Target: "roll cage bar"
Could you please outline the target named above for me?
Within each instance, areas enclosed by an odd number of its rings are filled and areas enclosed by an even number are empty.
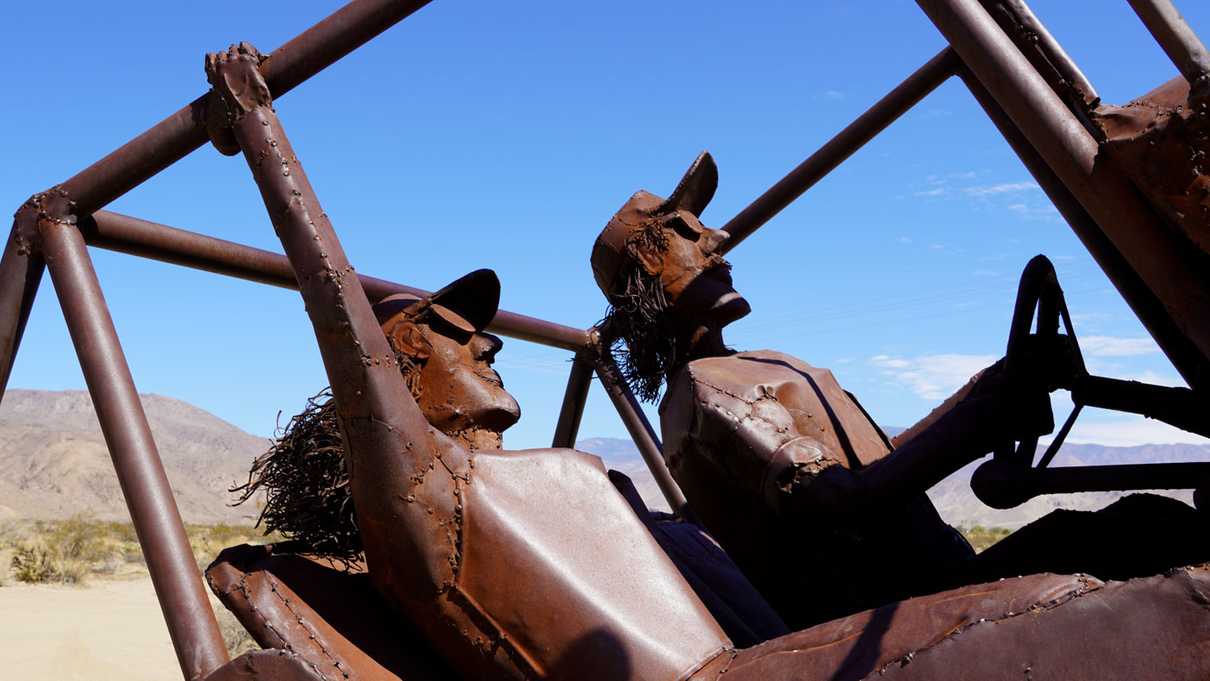
[[[1200,397],[1210,388],[1210,270],[1198,267],[1200,257],[1174,235],[1118,171],[1093,167],[1099,141],[1086,113],[1099,100],[1091,84],[1022,0],[917,0],[948,42],[947,46],[723,226],[731,235],[725,250],[731,250],[951,76],[961,79],[1193,390]],[[56,187],[33,196],[17,212],[0,264],[0,400],[3,395],[43,271],[49,269],[185,679],[201,679],[228,663],[228,656],[203,588],[168,481],[87,250],[92,246],[285,288],[298,288],[293,270],[283,255],[103,210],[107,204],[214,138],[208,125],[208,92]],[[502,335],[570,351],[574,357],[552,443],[556,447],[574,446],[592,374],[597,375],[674,511],[685,512],[685,500],[664,465],[658,437],[600,345],[596,329],[582,329],[502,310],[489,328]],[[274,51],[259,67],[275,99],[424,6],[430,0],[355,0]],[[1127,0],[1191,86],[1190,105],[1205,105],[1210,97],[1210,56],[1169,0]],[[394,292],[427,293],[417,288],[358,274],[372,301]],[[1193,478],[1207,479],[1206,464],[1194,464]],[[1156,466],[1131,466],[1130,476],[1142,476]]]

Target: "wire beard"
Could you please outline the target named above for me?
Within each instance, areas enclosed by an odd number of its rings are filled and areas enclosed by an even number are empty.
[[[671,307],[659,278],[647,273],[641,266],[631,266],[625,274],[623,292],[609,296],[610,308],[599,326],[604,330],[603,345],[615,360],[622,378],[640,400],[651,403],[658,401],[665,376],[678,365],[680,352],[676,332],[669,313]]]
[[[363,548],[358,527],[335,400],[329,387],[309,399],[303,411],[291,418],[284,428],[279,427],[269,450],[253,461],[247,482],[228,490],[240,495],[233,505],[245,503],[260,492],[264,493],[264,503],[256,523],[257,527],[264,525],[265,534],[276,532],[293,542],[299,551],[333,558],[347,567],[362,557]],[[420,366],[411,356],[395,353],[405,382],[414,397],[419,397]]]

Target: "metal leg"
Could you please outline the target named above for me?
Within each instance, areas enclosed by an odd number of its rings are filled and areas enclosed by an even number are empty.
[[[574,448],[586,400],[591,384],[591,378],[594,370],[593,363],[578,353],[573,360],[561,409],[552,442],[552,448]]]
[[[1133,185],[1121,173],[1097,163],[1098,144],[976,0],[917,0],[958,54],[1110,240],[1112,244],[1164,306],[1167,314],[1182,325],[1182,332],[1203,356],[1210,356],[1210,319],[1204,312],[1210,305],[1210,281],[1196,254],[1176,242],[1154,211],[1144,202]],[[1210,389],[1210,375],[1201,374],[1160,338],[1156,338],[1184,378],[1196,389]]]
[[[628,386],[620,378],[618,368],[608,353],[602,353],[596,367],[596,372],[618,413],[645,461],[662,493],[673,512],[685,518],[689,511],[685,497],[669,471],[664,460],[659,439]]]
[[[205,592],[175,501],[82,236],[72,223],[43,218],[38,225],[44,256],[112,458],[185,679],[199,679],[228,661],[226,648]]]
[[[0,401],[2,401],[26,324],[45,268],[41,255],[35,250],[33,242],[33,220],[34,212],[28,204],[18,212],[7,244],[0,259]]]
[[[960,63],[950,49],[946,49],[936,55],[753,202],[722,227],[731,236],[722,247],[723,254],[731,250],[839,165],[951,76]]]

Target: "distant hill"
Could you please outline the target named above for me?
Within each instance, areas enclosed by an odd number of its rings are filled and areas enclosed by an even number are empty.
[[[1094,510],[1105,506],[1124,494],[1120,493],[1089,493],[1038,497],[1019,507],[1002,511],[987,507],[974,496],[969,487],[970,476],[981,461],[960,470],[930,490],[929,495],[945,520],[952,525],[1017,528],[1057,508]],[[1131,447],[1109,447],[1086,444],[1067,444],[1061,449],[1051,466],[1210,461],[1210,445],[1150,445]],[[663,510],[668,508],[638,451],[629,440],[610,438],[595,438],[579,441],[576,448],[602,456],[607,466],[623,472],[631,478],[649,506]],[[1191,491],[1159,492],[1191,503]],[[902,429],[887,429],[891,434]]]
[[[9,389],[0,406],[0,518],[55,519],[85,512],[98,519],[125,520],[129,518],[88,393],[81,391],[46,391]],[[178,504],[187,523],[249,523],[257,512],[252,506],[229,507],[231,484],[245,480],[250,462],[267,448],[267,440],[247,433],[209,413],[182,401],[157,395],[141,395],[142,400]],[[1041,497],[1013,510],[999,511],[986,507],[971,494],[968,481],[974,465],[957,472],[929,492],[946,521],[958,526],[1017,527],[1057,507],[1094,510],[1122,495],[1105,493]],[[1210,445],[1152,445],[1126,448],[1068,444],[1063,449],[1053,465],[1210,461]],[[629,476],[651,509],[668,511],[668,507],[632,441],[614,438],[592,438],[579,441],[576,448],[602,457],[608,466]],[[1172,494],[1189,502],[1190,493]]]
[[[608,468],[619,471],[630,477],[647,506],[653,510],[669,512],[670,508],[659,489],[646,463],[631,440],[614,438],[591,438],[578,441],[575,449],[600,456]]]
[[[9,389],[0,403],[0,518],[56,519],[83,512],[103,521],[130,519],[88,393],[81,391],[49,391]],[[255,519],[255,507],[228,507],[232,495],[226,490],[235,482],[245,480],[251,460],[267,449],[267,440],[245,432],[207,412],[182,401],[157,395],[140,395],[166,471],[185,521],[198,523],[233,522],[247,523]]]

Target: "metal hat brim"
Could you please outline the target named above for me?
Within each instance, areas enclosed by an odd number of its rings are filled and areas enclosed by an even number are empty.
[[[405,293],[391,295],[374,305],[374,311],[380,323],[384,323],[395,316],[417,305],[427,304],[432,311],[444,321],[460,331],[467,333],[481,332],[487,327],[495,316],[498,308],[500,292],[500,284],[497,275],[491,269],[479,269],[465,275],[435,292],[423,298]]]

